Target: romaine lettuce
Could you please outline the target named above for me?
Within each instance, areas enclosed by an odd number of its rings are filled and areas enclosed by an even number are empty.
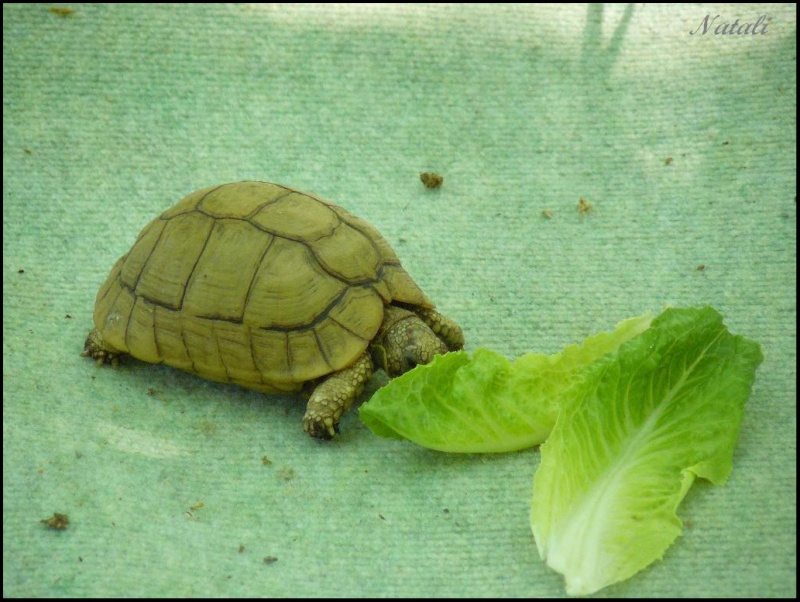
[[[560,398],[580,377],[582,370],[626,341],[647,329],[652,319],[650,313],[623,321],[610,333],[601,333],[587,338],[582,345],[571,345],[556,355],[527,354],[512,362],[495,352],[484,348],[477,349],[471,359],[464,351],[437,356],[429,365],[422,365],[391,381],[360,408],[359,416],[374,433],[384,437],[407,439],[422,446],[445,452],[507,452],[538,445],[548,437],[558,416]]]
[[[731,472],[733,452],[746,402],[762,357],[758,343],[730,334],[722,323],[722,316],[712,309],[669,309],[652,322],[652,327],[587,369],[580,384],[568,391],[554,430],[541,449],[541,463],[535,474],[531,524],[540,555],[550,567],[564,574],[568,594],[584,595],[629,577],[657,559],[681,532],[681,522],[674,512],[697,475],[722,486]]]
[[[668,309],[653,321],[649,315],[621,322],[613,333],[596,335],[553,356],[529,354],[511,362],[491,350],[478,349],[470,359],[465,352],[447,354],[392,381],[361,408],[360,417],[378,435],[410,440],[422,446],[449,452],[500,452],[520,449],[544,442],[541,462],[534,479],[531,525],[540,555],[549,566],[565,575],[568,594],[585,595],[629,577],[660,557],[682,530],[675,511],[697,476],[722,486],[728,477],[744,409],[762,355],[758,343],[728,332],[719,313],[708,307],[700,309]]]

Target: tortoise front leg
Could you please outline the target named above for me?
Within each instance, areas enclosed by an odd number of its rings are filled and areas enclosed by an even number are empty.
[[[420,307],[414,307],[413,310],[433,331],[447,346],[450,351],[454,351],[461,350],[464,345],[464,336],[462,330],[454,321],[433,309],[428,309]]]
[[[352,404],[356,397],[360,394],[373,372],[373,365],[369,353],[365,352],[353,365],[338,372],[332,374],[316,386],[308,402],[303,422],[304,429],[311,436],[323,439],[331,439],[338,431],[338,422],[342,415]]]

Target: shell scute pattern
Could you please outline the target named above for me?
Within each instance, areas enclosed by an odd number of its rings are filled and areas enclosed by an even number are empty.
[[[403,267],[391,247],[372,225],[326,200],[284,186],[261,182],[242,182],[206,188],[188,195],[145,227],[128,253],[118,260],[96,296],[94,325],[85,342],[83,354],[103,363],[127,354],[151,363],[163,363],[208,378],[267,392],[292,391],[311,385],[302,426],[310,436],[327,439],[338,433],[338,421],[362,390],[376,367],[394,377],[442,353],[463,348],[463,332],[454,321],[439,313]]]
[[[363,353],[381,325],[384,304],[393,299],[426,307],[433,305],[400,266],[398,258],[373,226],[324,200],[274,184],[245,182],[203,189],[188,196],[147,225],[130,251],[118,262],[98,295],[94,319],[104,340],[118,350],[152,363],[164,363],[216,380],[236,383],[266,391],[296,390],[301,384],[350,365]]]

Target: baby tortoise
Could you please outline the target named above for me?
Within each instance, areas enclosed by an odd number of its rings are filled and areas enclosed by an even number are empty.
[[[462,349],[464,340],[460,326],[434,309],[434,305],[406,272],[391,247],[372,225],[324,199],[283,186],[264,182],[245,181],[206,188],[190,194],[145,227],[128,253],[118,260],[97,295],[94,312],[95,329],[88,334],[83,354],[102,362],[113,362],[124,353],[150,363],[162,363],[207,378],[265,392],[311,391],[302,425],[309,435],[329,440],[338,430],[338,421],[362,390],[377,366],[393,377],[448,351]]]

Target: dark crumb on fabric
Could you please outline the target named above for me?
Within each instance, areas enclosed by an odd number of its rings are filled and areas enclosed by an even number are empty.
[[[48,10],[53,14],[63,17],[67,17],[75,13],[75,9],[70,8],[66,7],[49,7]]]
[[[288,467],[284,467],[279,469],[277,473],[280,478],[286,481],[289,481],[295,478],[295,472],[292,468]]]
[[[431,189],[438,188],[442,186],[443,182],[443,176],[433,172],[425,172],[420,174],[420,179],[426,188]]]
[[[46,525],[46,527],[52,530],[63,530],[67,529],[70,523],[67,515],[59,513],[54,513],[52,517],[47,519],[42,519],[40,522]]]

